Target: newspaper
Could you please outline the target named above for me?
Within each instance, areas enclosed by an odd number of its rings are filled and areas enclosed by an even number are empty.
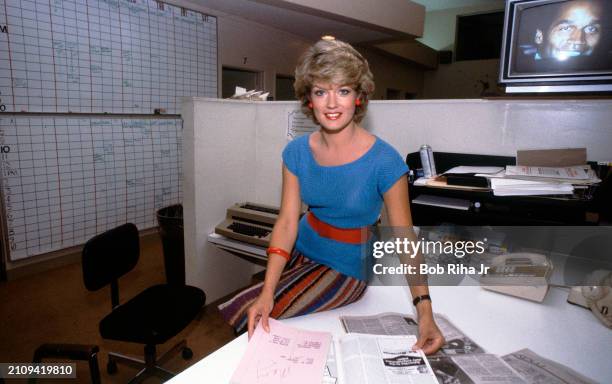
[[[330,346],[329,351],[324,369],[323,379],[322,380],[322,384],[336,384],[338,380],[337,364],[334,343],[331,343]]]
[[[506,166],[506,170],[502,177],[511,178],[515,178],[529,180],[536,180],[554,182],[568,182],[572,184],[590,184],[597,183],[601,181],[589,166],[583,166],[559,167],[514,166]],[[496,174],[495,177],[502,176],[501,174]]]
[[[347,333],[354,333],[384,335],[418,335],[418,325],[414,318],[408,315],[392,312],[387,312],[375,315],[367,316],[341,316],[340,320],[344,328]],[[450,355],[480,353],[485,353],[484,349],[464,334],[448,320],[445,316],[438,314],[433,314],[439,328],[445,338],[446,343],[437,354]]]
[[[479,354],[448,356],[429,356],[429,363],[437,379],[440,384],[493,384],[526,384],[531,382],[525,381],[521,375],[499,357],[491,354],[483,354]]]
[[[425,356],[421,350],[415,351],[410,350],[412,346],[416,341],[416,336],[381,336],[357,334],[350,334],[341,337],[338,341],[338,353],[340,377],[342,378],[342,383],[359,384],[371,383],[382,384],[408,383],[419,384],[433,384],[438,383]]]
[[[437,354],[428,357],[429,365],[440,384],[520,384],[524,383],[535,384],[597,384],[596,382],[576,372],[570,368],[542,357],[527,349],[522,350],[500,357],[488,353],[456,327],[445,317],[439,314],[434,314],[434,318],[447,342]],[[412,316],[393,312],[388,312],[367,316],[341,316],[340,320],[346,332],[355,333],[385,335],[411,335],[415,340],[418,333],[418,324]],[[377,383],[379,381],[373,380],[369,382]],[[353,381],[344,381],[349,384]]]
[[[576,372],[568,367],[542,357],[527,349],[523,349],[504,356],[501,358],[522,375],[528,383],[537,384],[596,384],[596,382]]]

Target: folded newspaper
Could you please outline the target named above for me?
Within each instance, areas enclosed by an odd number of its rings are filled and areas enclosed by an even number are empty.
[[[501,358],[522,375],[528,383],[539,384],[596,384],[596,382],[576,372],[570,368],[542,357],[527,349],[521,350],[504,356]]]
[[[341,384],[364,384],[368,383],[385,384],[407,383],[420,384],[436,384],[437,380],[422,350],[412,351],[412,346],[416,341],[416,336],[393,336],[350,334],[339,338],[336,345],[337,349],[338,373]]]
[[[430,366],[439,383],[446,384],[478,384],[482,383],[509,384],[522,384],[526,382],[519,373],[500,358],[494,355],[485,353],[484,349],[463,333],[445,317],[439,314],[434,314],[436,322],[446,340],[445,344],[437,354],[428,357]],[[389,335],[412,335],[415,339],[418,334],[418,325],[414,318],[408,315],[391,312],[368,316],[341,316],[340,320],[347,332],[354,333]]]
[[[447,342],[437,354],[428,357],[429,366],[432,370],[440,384],[518,384],[522,383],[537,384],[598,384],[568,367],[540,356],[528,349],[524,349],[501,357],[488,353],[451,323],[447,318],[439,314],[434,314],[437,323]],[[393,312],[367,316],[341,316],[340,320],[346,332],[382,335],[418,335],[418,324],[412,316]]]
[[[429,357],[429,362],[440,384],[489,384],[493,383],[498,384],[525,384],[529,383],[514,369],[503,360],[496,355],[483,353],[476,354],[448,356],[438,355]]]
[[[420,351],[412,351],[411,346],[417,341],[415,336],[383,336],[350,334],[335,339],[330,348],[323,375],[322,384],[400,383],[433,384],[437,382],[424,354]]]
[[[354,333],[384,335],[418,335],[418,325],[413,317],[403,314],[392,312],[388,312],[375,315],[367,316],[341,316],[340,320],[344,328],[347,333]],[[450,355],[480,353],[486,352],[479,345],[467,336],[456,327],[445,317],[439,314],[434,314],[436,322],[446,341],[446,343],[437,354]]]

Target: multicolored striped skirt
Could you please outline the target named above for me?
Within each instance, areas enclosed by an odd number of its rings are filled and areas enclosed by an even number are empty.
[[[357,301],[363,294],[367,286],[367,282],[342,274],[327,266],[312,262],[300,253],[294,250],[291,258],[281,276],[275,292],[274,299],[275,303],[270,315],[274,319],[283,319],[337,308]],[[259,295],[263,286],[263,282],[247,288],[230,300],[218,307],[224,319],[239,333],[247,329],[247,310]]]

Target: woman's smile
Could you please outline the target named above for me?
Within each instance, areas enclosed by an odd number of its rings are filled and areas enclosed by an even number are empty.
[[[324,114],[327,119],[330,120],[337,120],[342,114],[343,113],[336,112],[334,113],[326,113]]]

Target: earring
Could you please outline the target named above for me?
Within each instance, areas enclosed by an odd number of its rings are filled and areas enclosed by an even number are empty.
[[[309,102],[308,104],[308,108],[313,109],[313,106],[312,102]]]
[[[362,104],[360,97],[359,99],[358,97],[355,101],[355,105],[357,106],[361,106]]]

